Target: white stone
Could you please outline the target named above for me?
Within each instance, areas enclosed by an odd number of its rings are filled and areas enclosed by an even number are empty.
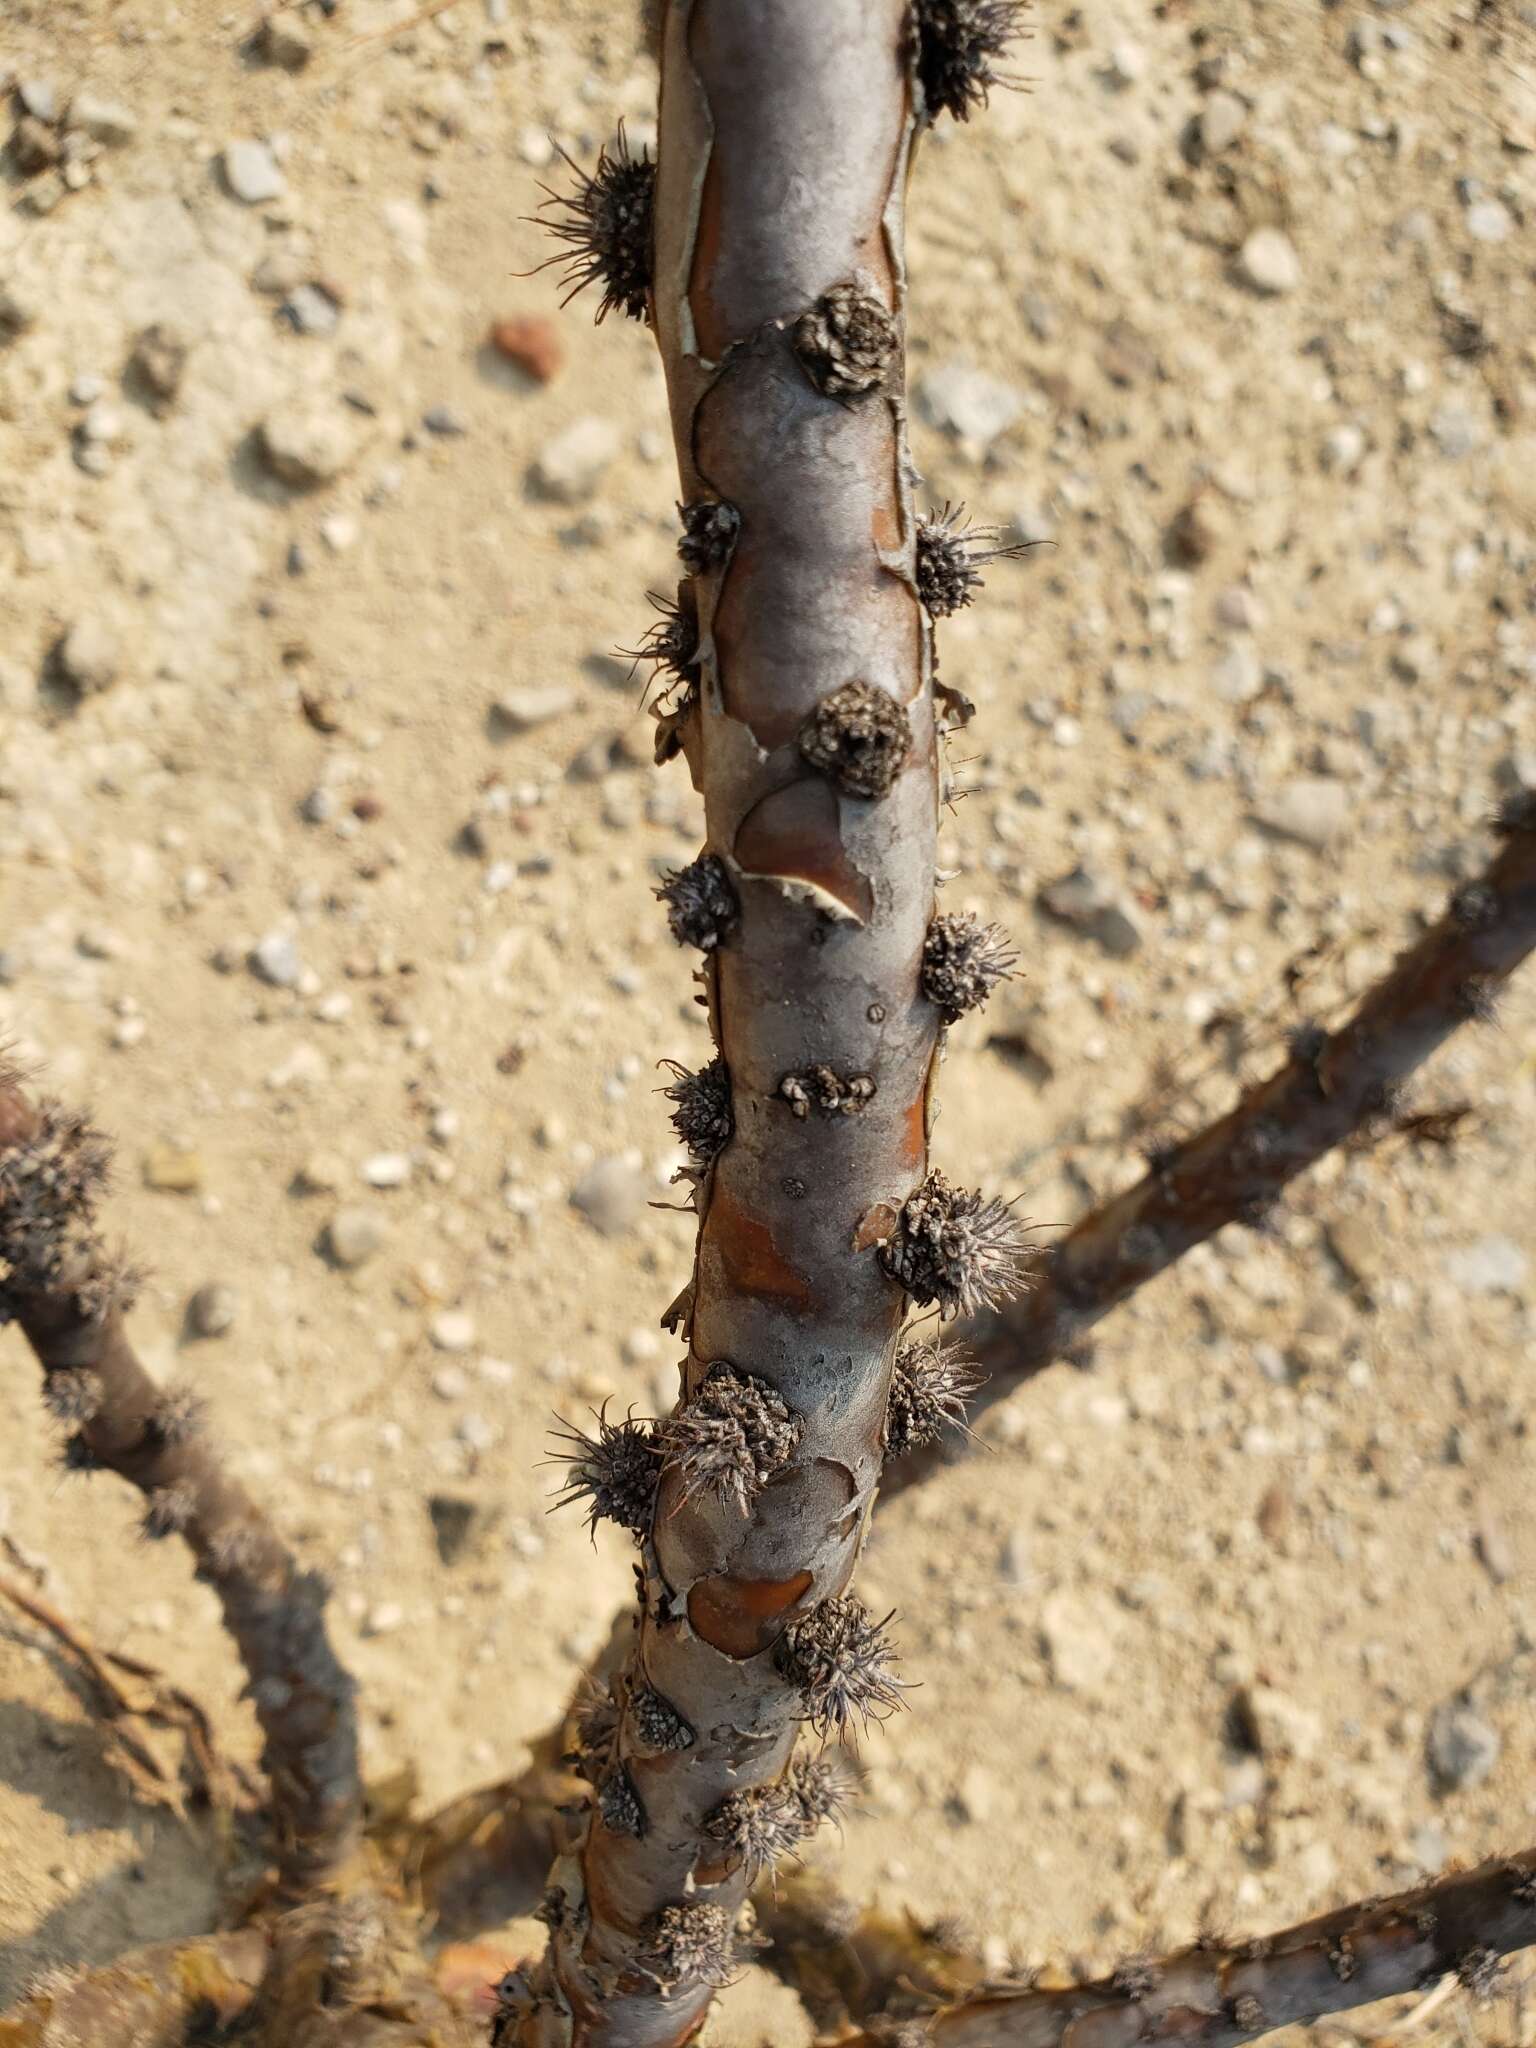
[[[620,452],[623,438],[614,422],[594,415],[581,416],[542,447],[532,467],[531,478],[534,489],[542,496],[558,503],[577,504],[591,497],[604,473]]]
[[[251,139],[240,139],[225,146],[221,161],[225,182],[231,194],[245,204],[261,204],[279,198],[286,189],[284,176],[271,149],[266,143]]]
[[[1266,295],[1284,295],[1294,290],[1301,281],[1300,261],[1293,244],[1279,228],[1261,227],[1254,230],[1243,244],[1238,260],[1239,274],[1252,289]]]

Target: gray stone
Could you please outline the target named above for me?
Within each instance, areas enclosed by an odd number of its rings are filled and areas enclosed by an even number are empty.
[[[273,987],[288,988],[297,982],[303,970],[302,960],[293,935],[280,931],[273,931],[264,936],[250,952],[249,965],[258,978]]]
[[[1506,1235],[1488,1235],[1444,1254],[1443,1264],[1447,1277],[1464,1294],[1483,1295],[1501,1293],[1518,1293],[1523,1287],[1529,1274],[1529,1258],[1525,1251]]]
[[[1321,465],[1325,471],[1348,476],[1355,472],[1364,456],[1367,444],[1366,435],[1360,426],[1353,422],[1345,422],[1333,428],[1325,437],[1320,450]]]
[[[121,656],[117,637],[103,620],[88,615],[73,624],[57,646],[58,670],[80,696],[96,695],[109,688],[120,674]]]
[[[1303,1763],[1315,1758],[1322,1744],[1324,1729],[1320,1716],[1275,1688],[1258,1682],[1243,1689],[1237,1701],[1238,1712],[1260,1753],[1267,1758],[1290,1758]]]
[[[1334,843],[1348,827],[1352,810],[1350,794],[1344,784],[1326,777],[1304,776],[1286,781],[1255,813],[1258,822],[1268,831],[1319,851]]]
[[[1498,1731],[1464,1700],[1454,1699],[1442,1703],[1431,1717],[1427,1743],[1428,1760],[1435,1780],[1446,1790],[1459,1790],[1477,1786],[1491,1774],[1503,1747]]]
[[[1252,289],[1264,295],[1284,295],[1294,290],[1301,281],[1300,261],[1292,242],[1279,228],[1261,226],[1250,233],[1242,247],[1237,260],[1238,275]]]
[[[942,364],[925,373],[919,381],[916,394],[919,411],[931,425],[985,449],[1020,417],[1025,403],[1018,389],[965,362]]]
[[[647,1198],[647,1184],[639,1168],[619,1156],[607,1156],[594,1162],[574,1185],[569,1198],[571,1203],[601,1235],[618,1236],[630,1229],[643,1209]]]
[[[1097,943],[1113,957],[1122,958],[1133,954],[1142,943],[1139,929],[1130,915],[1089,872],[1080,868],[1040,889],[1037,900],[1047,914]]]
[[[271,149],[266,143],[251,139],[241,139],[227,145],[222,153],[221,164],[225,184],[231,195],[245,204],[257,205],[279,198],[286,189],[284,176]]]
[[[306,281],[292,289],[281,309],[281,315],[296,332],[309,336],[329,335],[339,322],[340,310],[338,302],[323,286]]]
[[[211,1338],[221,1335],[232,1327],[238,1312],[239,1298],[233,1289],[221,1283],[208,1283],[198,1289],[190,1298],[187,1311],[187,1322],[198,1337]]]
[[[302,249],[292,242],[284,242],[266,252],[251,273],[249,281],[252,289],[265,294],[282,296],[296,291],[304,282],[309,262]]]
[[[432,407],[423,415],[422,424],[429,433],[441,438],[462,437],[470,431],[468,421],[457,409],[447,404],[439,404]]]
[[[530,483],[537,494],[556,503],[577,504],[587,500],[621,449],[621,435],[615,423],[594,415],[582,416],[546,443],[537,456],[530,471]]]
[[[1221,154],[1238,140],[1247,125],[1248,109],[1243,100],[1233,93],[1218,89],[1210,94],[1201,111],[1198,122],[1199,139],[1203,153],[1210,157]]]
[[[360,1267],[377,1254],[385,1240],[385,1226],[375,1212],[363,1206],[346,1206],[336,1210],[325,1229],[326,1248],[335,1263],[349,1270]]]
[[[577,692],[567,686],[554,684],[509,690],[496,699],[491,708],[492,721],[497,728],[511,734],[524,733],[553,720],[567,716],[576,708]]]
[[[34,77],[17,79],[15,90],[23,112],[42,122],[53,123],[59,118],[60,104],[57,89],[52,80]]]
[[[1257,655],[1246,643],[1233,643],[1212,668],[1211,679],[1215,694],[1228,704],[1245,704],[1257,697],[1263,686],[1263,667]]]
[[[1495,244],[1505,242],[1514,231],[1515,219],[1500,200],[1490,197],[1483,197],[1467,207],[1465,217],[1467,232],[1474,239],[1487,244]]]
[[[313,52],[313,44],[300,14],[293,8],[279,8],[267,17],[262,26],[258,42],[259,53],[264,60],[292,72],[300,71],[307,65]]]
[[[496,1510],[477,1500],[463,1496],[440,1493],[428,1496],[427,1507],[439,1556],[444,1564],[451,1567],[487,1536],[498,1518]]]
[[[311,489],[332,481],[346,469],[356,453],[356,440],[347,420],[337,411],[317,404],[271,414],[262,424],[259,433],[261,452],[275,477],[298,489]]]
[[[1062,1590],[1047,1597],[1041,1608],[1040,1633],[1056,1685],[1068,1690],[1093,1691],[1103,1684],[1114,1668],[1115,1654],[1112,1632],[1088,1599],[1079,1599]]]
[[[93,140],[109,147],[120,147],[131,141],[137,133],[138,125],[136,116],[122,105],[86,91],[75,94],[71,103],[67,126],[73,131],[85,133]]]

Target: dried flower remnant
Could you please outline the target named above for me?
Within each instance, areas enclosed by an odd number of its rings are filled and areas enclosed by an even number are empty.
[[[1018,956],[1004,930],[995,923],[984,924],[973,913],[941,913],[930,923],[924,942],[920,987],[951,1025],[986,1002],[997,985],[1017,972]]]
[[[655,671],[663,671],[672,678],[672,685],[681,684],[692,690],[697,684],[701,672],[698,663],[698,630],[696,604],[689,583],[679,583],[674,600],[652,590],[646,594],[659,616],[636,648],[619,648],[617,652],[634,663],[649,662]]]
[[[146,1427],[146,1435],[153,1443],[163,1446],[177,1446],[187,1444],[206,1424],[206,1403],[193,1389],[184,1385],[173,1385],[163,1390]]]
[[[678,507],[683,531],[676,551],[691,574],[703,574],[721,568],[729,558],[740,526],[740,518],[734,506],[719,500],[703,499]]]
[[[107,1273],[95,1227],[96,1204],[106,1185],[111,1154],[109,1144],[84,1116],[52,1102],[41,1104],[36,1132],[26,1141],[0,1148],[0,1327],[17,1316],[22,1298],[50,1294],[64,1284],[67,1272],[81,1274],[76,1290],[87,1312],[104,1312],[113,1300],[117,1276]],[[0,1066],[0,1086],[13,1078]]]
[[[970,1314],[997,1306],[1021,1292],[1027,1279],[1031,1249],[1024,1228],[1007,1204],[951,1185],[937,1169],[905,1200],[893,1235],[883,1245],[881,1255],[886,1271],[903,1285],[919,1306],[937,1302],[944,1315]]]
[[[967,1402],[985,1381],[985,1376],[958,1346],[920,1341],[901,1346],[895,1361],[884,1426],[884,1448],[887,1459],[898,1458],[937,1443],[947,1429],[964,1430]]]
[[[667,905],[669,926],[676,942],[709,952],[723,944],[737,924],[740,909],[725,865],[717,856],[705,854],[681,869],[669,873],[654,893]]]
[[[944,110],[960,121],[986,106],[992,87],[1011,83],[997,67],[1010,43],[1022,33],[1021,21],[1028,0],[915,0],[912,20],[918,75],[931,117]]]
[[[806,1120],[813,1109],[825,1117],[849,1116],[862,1111],[875,1097],[877,1090],[873,1078],[863,1074],[841,1078],[828,1066],[820,1065],[799,1073],[786,1074],[780,1081],[777,1092],[790,1106],[797,1119]]]
[[[565,1447],[553,1452],[553,1460],[569,1468],[553,1506],[558,1508],[579,1500],[587,1501],[587,1521],[593,1533],[599,1520],[608,1519],[641,1538],[649,1529],[661,1462],[660,1448],[650,1422],[630,1415],[617,1424],[606,1421],[606,1407],[593,1413],[598,1427],[591,1436],[564,1421],[554,1440]]]
[[[869,799],[889,793],[911,749],[912,735],[908,714],[888,693],[862,680],[852,680],[823,698],[805,721],[799,735],[800,752],[807,762],[826,773],[847,795]]]
[[[676,1076],[673,1082],[662,1091],[674,1105],[671,1120],[676,1134],[686,1148],[695,1167],[702,1168],[713,1162],[733,1134],[730,1078],[723,1060],[717,1056],[694,1072],[673,1061],[664,1062]]]
[[[785,1778],[772,1783],[731,1794],[706,1817],[705,1831],[735,1858],[745,1864],[752,1879],[800,1846],[808,1834],[801,1805]]]
[[[975,593],[983,587],[982,567],[993,561],[1019,558],[1028,551],[1029,543],[997,545],[1002,530],[992,526],[971,526],[964,520],[964,507],[948,505],[918,521],[916,545],[916,579],[919,598],[932,618],[946,617],[973,603]]]
[[[837,1822],[850,1799],[858,1778],[854,1768],[838,1750],[832,1748],[813,1755],[802,1750],[792,1757],[783,1781],[799,1808],[803,1833],[808,1837],[824,1822]]]
[[[59,1421],[77,1426],[89,1422],[99,1413],[103,1398],[101,1382],[95,1373],[87,1369],[58,1369],[47,1373],[44,1380],[43,1397],[52,1414]]]
[[[618,1731],[620,1716],[618,1705],[607,1683],[588,1676],[583,1681],[578,1694],[573,1718],[576,1748],[575,1755],[582,1774],[594,1782],[602,1776],[611,1758]]]
[[[780,1673],[800,1689],[806,1719],[819,1735],[845,1734],[856,1715],[862,1722],[882,1718],[900,1705],[901,1684],[891,1669],[893,1651],[884,1634],[890,1615],[876,1623],[857,1596],[829,1597],[809,1614],[789,1624],[775,1647],[775,1661]]]
[[[600,325],[610,311],[621,310],[628,318],[647,319],[651,280],[655,168],[646,149],[631,157],[621,123],[614,146],[601,148],[594,171],[587,175],[563,149],[559,152],[578,180],[574,193],[558,193],[547,188],[538,223],[566,248],[537,269],[564,263],[565,304],[590,285],[599,282],[603,291],[594,320]]]
[[[691,1980],[700,1980],[716,1988],[724,1988],[737,1975],[737,1947],[730,1916],[722,1907],[700,1902],[664,1907],[648,1924],[644,1945],[635,1960],[664,1994]]]
[[[170,1536],[183,1534],[191,1527],[197,1511],[197,1495],[188,1483],[179,1481],[150,1491],[142,1520],[142,1531],[149,1540],[162,1540]]]
[[[681,1472],[683,1501],[707,1490],[746,1514],[772,1477],[794,1456],[804,1428],[775,1389],[764,1381],[721,1362],[712,1365],[688,1401],[658,1427],[665,1464]]]
[[[900,344],[899,324],[882,302],[857,284],[844,281],[825,294],[796,321],[792,337],[795,351],[812,382],[825,396],[842,399],[861,396],[882,386],[890,374]]]

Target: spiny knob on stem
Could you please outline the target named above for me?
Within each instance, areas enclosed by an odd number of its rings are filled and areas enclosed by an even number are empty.
[[[664,1061],[677,1078],[662,1091],[674,1105],[671,1120],[676,1134],[687,1149],[694,1166],[702,1168],[712,1162],[734,1134],[729,1073],[723,1060],[717,1056],[694,1072],[673,1061]]]
[[[706,854],[681,869],[669,873],[654,893],[667,905],[669,928],[679,944],[694,946],[706,952],[716,949],[729,938],[739,919],[739,908],[727,869],[718,857]]]
[[[973,603],[975,593],[983,587],[982,566],[993,561],[1018,558],[1029,551],[1029,542],[998,546],[1001,529],[991,526],[969,526],[964,519],[964,506],[948,504],[918,521],[916,543],[916,581],[919,598],[933,619],[946,617]]]
[[[608,1424],[605,1405],[593,1414],[598,1427],[592,1436],[564,1421],[552,1440],[567,1447],[553,1451],[551,1461],[565,1464],[569,1470],[553,1506],[557,1508],[578,1500],[586,1500],[588,1526],[594,1533],[598,1520],[610,1519],[640,1537],[649,1531],[661,1465],[661,1451],[651,1424],[630,1414],[621,1422]]]
[[[679,514],[684,530],[676,551],[692,574],[707,573],[722,567],[730,556],[740,525],[740,517],[735,507],[722,501],[704,499],[680,506]]]
[[[826,773],[847,795],[871,799],[888,794],[911,750],[912,734],[907,711],[884,690],[857,678],[823,697],[801,727],[799,749],[805,761]]]
[[[621,122],[613,149],[601,148],[593,174],[586,174],[562,148],[559,153],[579,181],[574,193],[562,194],[543,187],[547,195],[536,222],[567,248],[535,268],[564,263],[565,305],[593,282],[604,287],[595,317],[598,325],[616,308],[632,319],[646,319],[653,266],[652,242],[656,169],[646,150],[632,158]]]
[[[882,302],[856,283],[846,281],[832,288],[798,319],[792,333],[793,347],[811,381],[825,396],[837,398],[858,397],[879,388],[887,378],[899,347],[900,326]]]
[[[775,1647],[775,1662],[780,1673],[799,1688],[807,1719],[818,1734],[844,1734],[856,1714],[863,1721],[881,1718],[901,1705],[901,1685],[891,1668],[893,1651],[884,1634],[890,1615],[876,1623],[856,1595],[830,1597],[807,1615],[788,1624]]]
[[[770,1384],[720,1361],[712,1365],[686,1404],[657,1427],[665,1467],[676,1467],[681,1475],[683,1500],[708,1490],[746,1515],[772,1477],[793,1457],[803,1434],[803,1424]]]
[[[964,1429],[967,1402],[987,1378],[958,1346],[917,1341],[901,1347],[895,1361],[884,1426],[884,1450],[887,1458],[898,1458],[938,1442],[947,1428]]]
[[[1028,0],[914,0],[912,26],[919,79],[932,116],[945,110],[959,120],[967,120],[972,112],[986,106],[992,87],[1011,83],[997,67],[1009,44],[1023,32],[1021,22]]]
[[[665,1907],[647,1923],[644,1945],[636,1956],[636,1963],[664,1994],[689,1980],[700,1980],[716,1988],[724,1988],[735,1977],[739,1964],[738,1943],[729,1914],[720,1906],[699,1902]]]
[[[984,924],[972,913],[960,912],[936,915],[925,936],[920,979],[923,993],[939,1008],[948,1025],[985,1003],[998,983],[1016,973],[1018,956],[1005,932],[997,923]]]
[[[904,1202],[894,1232],[880,1249],[885,1270],[903,1285],[919,1306],[937,1302],[944,1315],[969,1314],[1001,1304],[1021,1291],[1026,1282],[1031,1249],[1023,1226],[1005,1202],[952,1186],[937,1169]]]

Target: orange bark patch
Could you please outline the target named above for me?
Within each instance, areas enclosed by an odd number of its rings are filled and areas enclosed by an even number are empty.
[[[763,797],[743,821],[735,836],[734,856],[744,874],[804,889],[815,898],[830,899],[829,907],[838,907],[861,924],[867,923],[874,909],[871,883],[849,860],[840,837],[838,797],[829,785],[818,778],[805,777]]]
[[[785,1580],[748,1580],[725,1575],[696,1582],[688,1596],[688,1618],[696,1634],[720,1652],[739,1661],[758,1655],[776,1639],[783,1618],[812,1584],[812,1573],[806,1569]]]
[[[791,1302],[802,1308],[809,1308],[813,1293],[806,1277],[779,1252],[769,1226],[746,1212],[733,1192],[717,1186],[711,1200],[705,1227],[709,1249],[723,1262],[728,1290],[763,1298]]]
[[[894,1231],[898,1220],[898,1210],[890,1203],[878,1203],[865,1212],[856,1229],[853,1240],[853,1250],[866,1251],[888,1240]]]

